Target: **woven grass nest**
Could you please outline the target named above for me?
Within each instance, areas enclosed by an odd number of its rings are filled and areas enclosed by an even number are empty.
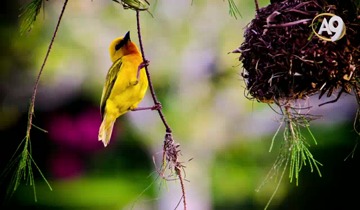
[[[324,95],[329,97],[336,93],[336,99],[327,102],[334,102],[344,93],[350,93],[353,89],[357,95],[360,89],[358,83],[360,76],[359,70],[360,66],[360,8],[351,0],[319,0],[309,1],[297,0],[277,1],[273,0],[271,4],[258,10],[255,17],[246,28],[244,35],[245,40],[235,52],[241,53],[239,60],[243,63],[242,76],[246,83],[247,97],[266,103],[303,99],[319,92],[319,99]],[[316,24],[321,24],[321,18],[313,22],[314,17],[322,13],[332,13],[342,18],[346,28],[346,34],[339,41],[326,41],[315,35],[313,29]]]

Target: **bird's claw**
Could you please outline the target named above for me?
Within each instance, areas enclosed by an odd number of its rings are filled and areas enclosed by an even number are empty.
[[[141,69],[148,66],[150,62],[151,61],[145,60],[141,63],[140,64],[138,68]]]
[[[137,72],[137,80],[139,80],[140,74],[140,70],[145,67],[149,65],[150,62],[148,60],[144,60],[143,62],[139,64]]]
[[[137,80],[134,80],[129,82],[130,86],[134,86],[138,84],[139,82],[138,78]]]
[[[150,109],[153,110],[161,110],[162,108],[162,107],[161,103],[157,103]]]

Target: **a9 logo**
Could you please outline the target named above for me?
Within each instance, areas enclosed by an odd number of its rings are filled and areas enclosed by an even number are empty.
[[[344,36],[346,32],[346,28],[344,23],[341,17],[334,15],[336,14],[328,13],[323,13],[318,15],[313,19],[312,24],[312,29],[315,34],[315,35],[324,40],[329,41],[336,41],[340,39]],[[318,32],[314,27],[318,24],[314,24],[315,21],[322,16],[323,18],[320,28],[319,27]],[[327,17],[331,17],[329,21],[325,18]],[[326,32],[327,36],[323,35],[324,32]]]

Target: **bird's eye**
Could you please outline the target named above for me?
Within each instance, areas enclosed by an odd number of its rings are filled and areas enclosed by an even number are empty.
[[[123,40],[121,40],[117,45],[116,43],[115,47],[116,52],[118,50],[125,45],[126,42]]]
[[[120,43],[115,45],[115,49],[116,51],[120,49],[121,45],[120,47]]]

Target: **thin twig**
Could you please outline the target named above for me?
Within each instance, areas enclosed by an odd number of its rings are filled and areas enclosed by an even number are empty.
[[[166,132],[164,140],[163,153],[163,167],[165,168],[164,164],[166,161],[169,162],[175,171],[175,174],[179,177],[182,193],[182,198],[184,209],[185,210],[187,209],[187,205],[186,200],[184,182],[183,177],[180,169],[184,167],[178,160],[178,155],[180,150],[176,149],[180,146],[174,142],[172,135],[172,130],[168,124],[162,111],[162,109],[157,109],[158,113],[166,129]],[[137,29],[140,49],[142,54],[143,62],[146,62],[146,60],[142,42],[140,22],[140,11],[136,10]],[[155,105],[161,105],[157,98],[155,93],[150,75],[147,65],[143,68],[145,68],[146,73],[149,85],[149,88]]]
[[[175,169],[177,175],[178,175],[180,182],[182,193],[183,197],[182,195],[183,200],[184,210],[186,210],[187,209],[185,195],[185,191],[183,179],[180,168],[183,166],[180,165],[178,166],[176,166]]]
[[[258,0],[253,1],[255,2],[255,6],[257,14],[259,11],[259,7]]]
[[[35,101],[38,87],[42,73],[48,58],[58,30],[67,4],[69,0],[65,0],[64,4],[59,17],[55,30],[50,43],[48,47],[47,52],[45,56],[44,60],[37,76],[32,95],[29,109],[28,118],[27,128],[26,133],[26,137],[30,137],[30,131],[32,127],[32,122],[34,111]]]
[[[295,21],[279,24],[272,24],[264,25],[265,28],[274,28],[287,27],[294,26],[300,24],[304,24],[312,20],[313,19],[302,19],[300,20]]]
[[[145,69],[149,84],[149,88],[155,105],[160,104],[160,103],[157,98],[153,87],[151,77],[149,73],[148,68],[149,67],[145,66]],[[139,16],[139,12],[137,9],[136,13],[137,23],[137,29],[139,41],[140,48],[143,60],[145,62],[146,60],[143,47],[141,35],[140,30],[140,23]],[[172,131],[166,120],[164,115],[161,109],[157,109],[158,113],[166,129],[166,133],[172,133]]]
[[[37,199],[35,185],[32,168],[31,169],[33,163],[34,165],[48,186],[51,191],[52,189],[49,183],[34,160],[31,154],[32,152],[31,148],[30,133],[32,127],[34,127],[44,131],[44,130],[32,124],[33,117],[34,113],[35,102],[37,91],[41,76],[53,45],[58,30],[67,4],[69,0],[65,0],[64,4],[62,9],[50,43],[47,50],[44,60],[38,74],[34,85],[33,92],[30,102],[28,114],[28,119],[26,131],[26,135],[23,141],[19,145],[14,154],[15,155],[24,143],[23,150],[18,158],[12,157],[10,161],[10,168],[14,161],[19,161],[19,164],[13,177],[14,183],[13,193],[17,189],[19,185],[21,180],[29,180],[29,184],[33,186],[35,202]]]

